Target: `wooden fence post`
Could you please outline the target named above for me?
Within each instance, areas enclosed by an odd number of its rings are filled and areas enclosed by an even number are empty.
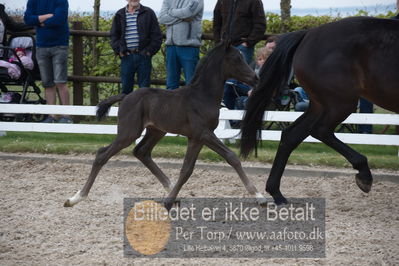
[[[83,37],[80,35],[74,35],[73,38],[73,76],[83,76]],[[76,105],[83,105],[83,82],[79,81],[73,81],[73,104]],[[75,30],[82,30],[83,26],[82,22],[73,22],[72,28]]]
[[[83,37],[79,35],[73,35],[73,53],[72,57],[73,61],[73,76],[83,76]],[[73,81],[73,105],[83,105],[83,82],[79,81]],[[73,22],[72,26],[73,30],[83,30],[83,22]],[[74,123],[79,123],[82,117],[74,116]]]

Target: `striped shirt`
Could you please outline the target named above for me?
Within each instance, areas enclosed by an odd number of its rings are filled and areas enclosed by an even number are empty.
[[[126,27],[125,38],[128,50],[134,49],[138,49],[139,47],[139,36],[137,26],[137,19],[139,11],[139,9],[135,10],[136,11],[132,14],[129,13],[127,7],[126,10]]]

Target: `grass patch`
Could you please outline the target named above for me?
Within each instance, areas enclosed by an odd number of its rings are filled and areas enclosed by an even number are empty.
[[[114,135],[76,134],[48,133],[16,132],[7,132],[6,136],[0,137],[0,151],[5,152],[29,152],[49,154],[94,154],[101,147],[109,145],[115,137]],[[310,166],[314,165],[338,167],[351,167],[351,165],[339,154],[325,145],[318,143],[303,143],[290,155],[289,164],[307,165]],[[398,146],[353,145],[349,145],[354,149],[367,157],[371,168],[379,168],[395,170],[399,170]],[[182,159],[185,155],[187,142],[186,138],[178,137],[164,137],[153,150],[153,157],[171,158]],[[272,163],[278,146],[278,142],[264,141],[258,151],[258,157],[250,156],[246,161],[252,161]],[[199,155],[199,159],[210,162],[223,162],[224,159],[208,148],[204,147]],[[121,154],[130,155],[135,145],[135,143],[121,151]],[[234,152],[239,153],[238,144],[227,144]]]

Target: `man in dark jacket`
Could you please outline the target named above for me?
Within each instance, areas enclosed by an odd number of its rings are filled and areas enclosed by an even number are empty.
[[[266,21],[263,6],[261,0],[218,0],[214,10],[213,27],[214,39],[216,43],[220,42],[223,38],[226,38],[225,34],[229,34],[228,38],[231,38],[232,44],[234,46],[242,52],[247,63],[251,65],[254,52],[254,47],[263,37],[266,30]],[[243,84],[238,81],[230,79],[225,83],[224,88],[223,102],[227,108],[234,109],[235,101],[238,95],[236,88],[239,87],[249,87],[245,84]],[[232,6],[233,2],[235,5],[235,11],[233,15],[232,25],[229,25],[230,14],[233,10]],[[247,92],[251,90],[251,88],[246,88]],[[236,126],[233,122],[231,126]]]
[[[139,0],[128,0],[128,5],[117,11],[112,23],[111,34],[111,46],[117,56],[118,54],[121,59],[121,72],[122,92],[127,94],[133,91],[134,81],[134,77],[137,72],[137,82],[140,87],[149,87],[152,67],[151,59],[153,55],[157,53],[161,46],[162,42],[162,33],[159,26],[158,21],[154,12],[151,8],[141,5]]]
[[[14,32],[18,32],[33,29],[33,27],[23,24],[25,23],[20,23],[16,22],[10,17],[9,17],[5,11],[5,6],[2,4],[0,4],[0,45],[5,46],[7,45],[6,39],[6,35],[7,31]],[[3,55],[3,50],[0,50],[0,57],[4,56]]]
[[[266,22],[264,9],[261,0],[218,0],[214,10],[213,25],[213,30],[215,42],[220,42],[224,38],[224,34],[228,32],[229,22],[229,15],[232,9],[231,6],[234,1],[236,6],[236,7],[232,23],[230,36],[232,41],[232,44],[242,52],[248,64],[251,63],[254,52],[254,46],[263,38],[266,28]]]

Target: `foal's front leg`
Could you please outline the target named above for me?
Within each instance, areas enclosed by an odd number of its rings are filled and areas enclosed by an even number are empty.
[[[165,200],[165,206],[167,210],[170,210],[173,204],[174,203],[179,192],[182,187],[187,181],[191,175],[193,171],[195,163],[198,157],[199,152],[202,148],[203,144],[198,142],[194,140],[189,139],[188,141],[188,145],[187,150],[182,168],[180,172],[180,175],[178,180],[176,184]]]
[[[205,145],[216,152],[221,156],[235,169],[247,190],[251,195],[255,196],[259,205],[263,205],[267,203],[266,198],[259,192],[257,190],[250,179],[246,175],[241,165],[241,163],[237,155],[220,141],[213,132],[210,132],[204,137]]]

